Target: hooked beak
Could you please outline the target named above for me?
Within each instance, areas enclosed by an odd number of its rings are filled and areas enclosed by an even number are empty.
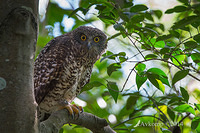
[[[89,50],[90,48],[91,50],[91,44],[92,46],[91,42],[88,42],[87,46]]]

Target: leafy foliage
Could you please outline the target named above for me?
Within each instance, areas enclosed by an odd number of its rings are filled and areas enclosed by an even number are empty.
[[[116,40],[123,48],[118,52],[112,51],[112,49],[107,50],[100,60],[96,62],[91,78],[90,84],[85,85],[79,98],[85,101],[87,105],[84,110],[106,119],[112,114],[116,116],[116,122],[110,124],[117,132],[159,132],[167,133],[174,126],[181,127],[182,132],[200,132],[200,104],[190,100],[193,96],[189,94],[187,83],[194,80],[199,82],[200,66],[200,35],[199,31],[200,23],[200,0],[194,0],[190,1],[186,0],[178,0],[179,4],[172,8],[168,9],[164,12],[160,10],[153,10],[145,4],[137,4],[132,0],[80,0],[79,7],[66,9],[59,7],[57,3],[50,2],[47,9],[46,18],[40,25],[40,33],[38,41],[38,52],[52,37],[55,22],[60,22],[59,32],[64,33],[64,27],[61,23],[65,15],[75,20],[75,25],[71,28],[74,29],[81,25],[89,24],[99,20],[104,24],[105,32],[109,32],[108,29],[112,28],[116,32],[108,34],[108,45],[112,40]],[[176,14],[176,19],[169,29],[165,29],[165,24],[162,24],[160,20],[165,14]],[[88,132],[88,130],[74,126],[72,131],[68,126],[64,126],[60,132],[63,133],[69,130],[72,132]],[[98,98],[103,98],[107,106],[102,108],[97,101]],[[196,89],[193,93],[196,97],[200,97],[200,91]],[[50,25],[47,33],[44,29],[46,25]],[[97,13],[90,13],[94,8]],[[89,13],[92,17],[82,17],[88,15]],[[127,89],[128,84],[133,85]],[[193,117],[187,117],[192,113]],[[127,64],[130,69],[126,69]],[[187,126],[189,122],[192,126]],[[124,74],[128,71],[128,74]]]

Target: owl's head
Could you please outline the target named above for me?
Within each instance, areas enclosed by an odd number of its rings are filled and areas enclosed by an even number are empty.
[[[107,38],[105,34],[100,30],[96,28],[94,28],[87,26],[81,26],[79,27],[73,31],[73,36],[75,40],[75,43],[79,45],[81,49],[80,50],[81,53],[85,53],[90,57],[100,58],[98,57],[103,53],[107,46]]]

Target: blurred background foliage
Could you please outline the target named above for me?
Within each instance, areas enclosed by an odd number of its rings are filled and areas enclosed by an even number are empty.
[[[40,0],[40,21],[39,34],[36,53],[36,57],[44,46],[53,38],[70,31],[82,25],[92,26],[100,29],[106,33],[108,37],[108,46],[107,51],[103,54],[101,59],[95,63],[90,83],[84,86],[81,94],[73,102],[84,107],[84,111],[106,119],[114,130],[119,133],[129,133],[127,132],[139,133],[143,132],[148,133],[163,133],[178,132],[180,129],[183,133],[194,132],[200,132],[200,118],[199,114],[200,108],[200,103],[199,99],[200,93],[200,37],[199,29],[200,21],[200,0],[139,0],[49,0]],[[74,125],[65,125],[59,132],[64,133],[68,132],[75,133],[86,133],[91,131],[82,127]]]

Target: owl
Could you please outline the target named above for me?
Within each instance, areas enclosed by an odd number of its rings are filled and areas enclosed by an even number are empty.
[[[76,29],[70,32],[57,37],[48,42],[42,50],[36,59],[34,65],[34,89],[35,99],[38,105],[39,117],[40,121],[47,119],[50,114],[62,108],[67,108],[70,113],[77,112],[80,107],[76,106],[70,104],[74,99],[80,92],[83,86],[89,82],[92,70],[94,64],[100,57],[105,50],[107,46],[106,36],[101,30],[87,26],[81,26]]]

